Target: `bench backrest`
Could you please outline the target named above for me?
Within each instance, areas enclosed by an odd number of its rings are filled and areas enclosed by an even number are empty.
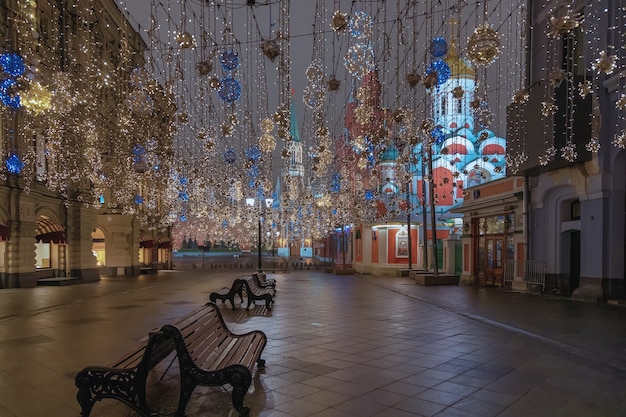
[[[244,278],[249,290],[256,294],[262,293],[266,291],[264,288],[260,287],[260,286],[257,281],[257,279],[255,275],[251,275],[253,276],[247,276]]]
[[[231,332],[226,325],[219,309],[214,303],[208,303],[206,306],[175,325],[168,325],[163,327],[179,343],[184,344],[186,352],[178,351],[181,359],[186,356],[196,364],[201,367],[212,370],[220,369],[231,364],[241,364],[251,369],[254,365],[266,343],[266,336],[260,330],[238,335]]]
[[[138,377],[144,380],[152,369],[172,352],[175,350],[175,345],[172,339],[160,331],[150,332],[149,338],[144,349],[139,349],[132,355],[127,357],[126,364],[122,367],[130,368],[135,366],[133,362],[136,362],[136,369]]]

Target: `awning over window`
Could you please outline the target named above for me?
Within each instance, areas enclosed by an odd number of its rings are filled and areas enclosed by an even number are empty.
[[[159,242],[158,247],[164,249],[171,249],[172,247],[172,242],[168,240],[169,241],[163,241]]]
[[[51,233],[47,233],[40,235],[36,236],[36,241],[44,243],[67,244],[66,235],[65,237],[65,232],[49,232]]]
[[[140,242],[140,248],[156,248],[157,246],[157,242],[153,240],[148,240]]]
[[[35,238],[38,242],[49,243],[62,244],[66,244],[67,241],[64,228],[51,220],[45,217],[40,217],[37,221],[37,227],[35,231],[36,236]]]

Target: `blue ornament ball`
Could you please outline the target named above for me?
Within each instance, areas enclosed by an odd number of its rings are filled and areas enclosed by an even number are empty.
[[[440,37],[436,37],[431,40],[431,46],[430,48],[431,56],[437,58],[441,58],[447,54],[447,43],[444,38]]]
[[[442,144],[445,139],[445,134],[440,128],[436,128],[431,131],[431,136],[434,140],[436,144]]]
[[[0,67],[2,67],[2,70],[8,74],[12,77],[18,77],[24,74],[25,70],[25,66],[23,58],[19,54],[13,53],[5,53],[0,55]]]
[[[13,174],[20,174],[24,166],[24,164],[18,156],[14,153],[4,162],[8,171],[9,172]]]
[[[236,160],[237,159],[236,154],[232,149],[228,149],[224,154],[223,156],[225,163],[229,164],[233,164]]]
[[[145,148],[144,146],[139,144],[134,144],[136,145],[133,145],[132,151],[135,156],[141,156],[145,154]]]
[[[442,60],[433,60],[426,70],[426,74],[430,74],[432,71],[436,72],[438,76],[438,80],[437,85],[440,86],[444,84],[449,78],[451,73],[450,68],[446,62]]]
[[[261,152],[258,146],[257,145],[253,145],[249,147],[245,150],[245,155],[247,159],[253,162],[257,162],[259,161],[261,156]]]
[[[230,77],[226,77],[221,80],[220,85],[218,92],[219,98],[225,102],[230,103],[234,103],[240,98],[241,94],[241,87],[240,83],[236,80]]]
[[[236,69],[239,65],[239,60],[238,55],[235,51],[231,50],[224,50],[220,56],[220,62],[221,66],[224,71],[232,71]]]

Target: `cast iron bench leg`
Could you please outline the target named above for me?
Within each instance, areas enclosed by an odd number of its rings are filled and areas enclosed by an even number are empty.
[[[232,402],[234,407],[238,412],[240,417],[248,417],[250,413],[250,408],[243,405],[243,401],[252,381],[252,376],[250,371],[243,365],[231,365],[224,369],[217,371],[208,371],[197,368],[195,368],[186,374],[181,381],[180,396],[178,408],[175,415],[177,417],[185,417],[185,409],[193,391],[197,385],[210,386],[220,386],[228,384],[232,385]]]
[[[114,370],[107,368],[91,368],[81,371],[75,378],[76,384],[79,389],[77,395],[77,400],[81,407],[81,417],[87,417],[89,416],[96,401],[99,401],[105,398],[115,398],[131,407],[141,415],[147,417],[156,416],[156,412],[148,408],[144,396],[138,393],[134,383],[136,372],[133,370]]]

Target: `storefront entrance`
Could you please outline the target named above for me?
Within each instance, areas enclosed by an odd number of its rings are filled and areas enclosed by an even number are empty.
[[[475,219],[477,236],[475,242],[477,250],[475,253],[477,258],[474,264],[476,267],[475,275],[477,278],[476,283],[481,286],[504,286],[504,270],[507,260],[513,260],[514,252],[514,246],[513,237],[510,230],[513,224],[513,214],[502,215]]]

